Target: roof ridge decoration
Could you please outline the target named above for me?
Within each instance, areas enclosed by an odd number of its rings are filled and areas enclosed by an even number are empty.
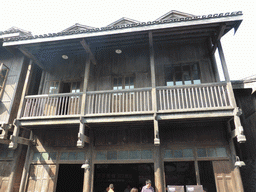
[[[82,30],[93,29],[95,28],[90,26],[79,24],[80,23],[75,23],[75,24],[61,31],[62,32],[64,32],[77,31]]]
[[[242,11],[237,11],[233,12],[229,12],[225,13],[213,14],[198,16],[189,17],[185,17],[170,19],[165,19],[152,21],[135,23],[135,19],[133,24],[115,25],[115,24],[127,18],[122,18],[111,24],[105,27],[88,29],[84,30],[78,30],[72,31],[74,30],[68,31],[55,33],[51,33],[26,37],[16,37],[4,38],[4,42],[18,41],[27,40],[37,39],[41,38],[45,38],[61,36],[66,36],[76,34],[94,33],[99,32],[117,30],[131,28],[142,27],[156,25],[163,24],[167,24],[181,22],[186,22],[200,20],[214,19],[226,17],[231,17],[236,16],[243,15]],[[240,25],[238,25],[234,27],[236,31],[239,26]],[[161,18],[165,16],[160,17]]]
[[[16,33],[20,32],[22,35],[27,36],[32,36],[32,33],[29,31],[24,30],[20,28],[14,26],[4,31],[0,31],[0,35],[9,34]]]
[[[168,12],[157,19],[155,20],[158,21],[173,19],[182,18],[186,17],[184,18],[190,17],[194,17],[197,15],[194,15],[178,11],[174,10],[172,10]]]
[[[129,18],[123,17],[106,26],[107,27],[112,27],[116,26],[125,25],[133,24],[140,23],[140,21],[134,20]]]

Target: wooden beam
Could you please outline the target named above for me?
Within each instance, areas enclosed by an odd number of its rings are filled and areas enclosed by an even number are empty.
[[[82,41],[80,41],[81,44],[85,50],[89,55],[90,59],[95,66],[97,63],[95,58],[88,44],[86,42],[84,38]]]
[[[211,51],[211,53],[213,56],[215,52],[217,47],[217,43],[221,38],[223,35],[226,28],[226,24],[222,24],[220,27],[217,38],[216,37],[214,44],[213,42],[214,45]]]
[[[37,60],[38,59],[23,46],[18,47],[18,49],[26,56],[32,60],[33,60],[33,62],[37,64],[41,69],[45,69],[45,68],[41,62]]]

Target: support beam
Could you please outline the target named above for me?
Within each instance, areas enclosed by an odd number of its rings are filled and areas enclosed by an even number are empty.
[[[85,50],[89,55],[90,59],[95,66],[97,63],[95,58],[88,44],[86,42],[84,38],[82,41],[80,41],[81,44]]]
[[[28,51],[24,46],[22,46],[18,48],[23,54],[32,60],[33,60],[33,62],[37,64],[41,69],[45,69],[45,68],[41,62],[39,61],[38,60],[35,56]]]
[[[90,73],[90,66],[91,62],[90,61],[89,56],[86,57],[85,69],[84,76],[83,89],[83,93],[81,107],[81,115],[85,115],[86,97],[86,94],[88,86],[88,84]]]
[[[218,35],[216,38],[214,44],[213,42],[214,45],[211,51],[211,53],[213,56],[215,52],[217,47],[217,43],[221,38],[223,35],[226,28],[226,24],[222,24],[220,27],[219,31],[217,35]]]
[[[220,58],[223,70],[223,71],[225,78],[226,82],[230,82],[230,79],[226,63],[222,47],[220,41],[218,41],[217,44]]]

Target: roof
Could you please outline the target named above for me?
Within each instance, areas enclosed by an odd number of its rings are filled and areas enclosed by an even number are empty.
[[[69,28],[61,32],[39,35],[23,37],[15,37],[5,38],[3,46],[9,46],[26,44],[46,42],[62,40],[92,37],[117,34],[121,34],[135,32],[139,32],[153,30],[160,30],[168,28],[175,28],[187,26],[194,26],[228,22],[233,22],[230,26],[225,32],[224,34],[229,30],[234,27],[235,31],[239,26],[242,20],[241,15],[243,15],[241,11],[206,15],[198,16],[188,15],[184,13],[176,11],[172,11],[157,19],[161,20],[135,23],[137,21],[126,18],[122,18],[107,26],[108,27],[86,29],[80,30],[78,27],[76,31],[74,26],[69,27],[73,30],[68,30]],[[170,18],[171,15],[176,16],[190,16],[188,17]],[[120,24],[125,21],[133,24]]]
[[[0,39],[3,39],[17,37],[32,37],[32,33],[28,31],[27,31],[14,26],[10,28],[5,31],[1,32],[3,31],[0,31]]]

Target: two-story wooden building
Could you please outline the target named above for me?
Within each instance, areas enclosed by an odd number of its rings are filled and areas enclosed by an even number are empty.
[[[235,167],[236,155],[234,143],[243,143],[245,139],[239,116],[240,112],[236,104],[220,40],[231,29],[237,30],[242,20],[242,12],[223,13],[197,16],[176,11],[172,11],[153,21],[149,22],[141,22],[127,18],[123,18],[105,27],[97,28],[76,24],[58,33],[35,36],[27,35],[14,37],[7,33],[2,34],[4,48],[9,51],[5,59],[0,58],[1,62],[8,67],[8,62],[12,62],[18,74],[26,74],[19,80],[24,84],[17,87],[16,98],[12,97],[13,105],[7,113],[11,118],[2,125],[2,143],[9,143],[8,155],[11,149],[16,151],[21,148],[19,154],[1,161],[2,170],[13,162],[15,171],[5,173],[6,184],[0,191],[11,191],[15,182],[17,186],[14,191],[71,191],[98,192],[103,191],[110,183],[114,184],[116,191],[123,191],[128,184],[138,187],[144,184],[146,179],[151,179],[157,192],[164,192],[167,185],[202,185],[212,192],[233,191],[243,191],[239,168]],[[220,81],[218,68],[213,54],[218,50],[225,79],[224,83]],[[22,52],[22,61],[17,59]],[[4,186],[2,178],[0,185]]]

